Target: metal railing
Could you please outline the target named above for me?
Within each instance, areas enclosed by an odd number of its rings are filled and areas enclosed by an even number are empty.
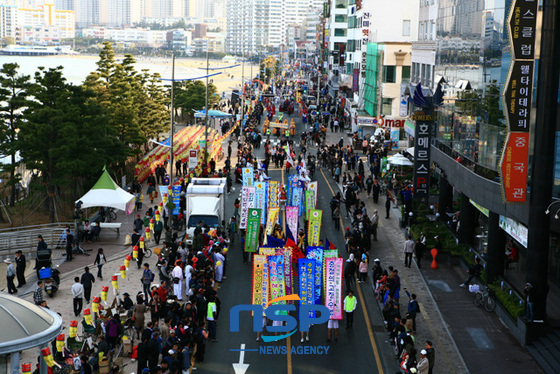
[[[60,223],[18,227],[7,229],[0,229],[0,257],[4,257],[13,256],[17,250],[21,250],[26,255],[28,260],[35,258],[38,239],[38,235],[42,235],[49,248],[54,249],[57,247],[63,247],[66,245],[65,236],[62,236],[67,225],[74,231],[74,222],[58,222]]]

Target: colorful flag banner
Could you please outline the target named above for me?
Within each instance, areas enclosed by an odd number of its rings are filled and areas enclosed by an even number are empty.
[[[172,211],[172,215],[179,215],[180,205],[180,203],[181,185],[173,185],[172,188],[172,196],[171,200],[175,205],[175,207]]]
[[[306,190],[305,193],[305,219],[308,220],[309,218],[309,210],[311,209],[315,209],[315,192],[312,190]]]
[[[284,256],[280,255],[276,255],[274,256],[269,256],[268,259],[269,272],[270,292],[270,300],[280,297],[285,296],[285,289],[284,266]]]
[[[342,320],[342,308],[343,304],[342,297],[343,258],[325,258],[325,289],[324,293],[325,297],[325,305],[331,311],[330,319],[337,320]]]
[[[308,190],[314,191],[315,200],[315,204],[319,203],[318,202],[318,183],[317,181],[313,181],[308,184]]]
[[[254,255],[253,260],[253,279],[252,302],[253,305],[261,305],[265,308],[268,301],[268,270],[267,255]]]
[[[279,207],[279,182],[277,181],[269,181],[268,184],[268,205],[269,209],[271,208],[275,208]]]
[[[268,256],[272,256],[276,255],[276,249],[274,248],[260,247],[259,250],[259,254],[262,255]]]
[[[281,250],[283,254],[284,258],[284,266],[285,286],[285,290],[287,296],[293,293],[293,282],[291,262],[292,262],[292,252],[291,248],[283,248],[279,250]],[[279,248],[276,252],[278,253]],[[287,302],[290,303],[292,302]]]
[[[313,305],[315,300],[314,295],[314,276],[315,260],[311,259],[298,259],[299,277],[299,289],[300,305]]]
[[[287,188],[287,205],[289,206],[293,206],[292,202],[293,188],[297,187],[297,179],[295,174],[291,174],[286,178],[288,179]]]
[[[260,209],[249,208],[247,227],[245,241],[245,252],[256,252],[259,242],[260,221],[261,213]]]
[[[332,250],[324,250],[323,255],[323,256],[325,259],[330,258],[337,258],[338,256],[338,250],[336,249]]]
[[[307,258],[315,260],[314,279],[315,304],[321,304],[321,294],[323,278],[323,247],[307,247]]]
[[[303,189],[300,187],[296,187],[292,189],[293,193],[292,200],[292,205],[297,207],[299,208],[298,215],[301,216],[302,212],[303,193]]]
[[[267,186],[266,182],[257,182],[254,184],[255,188],[255,208],[260,209],[261,211],[261,223],[263,226],[266,222],[266,192]]]
[[[268,237],[268,235],[272,235],[274,230],[275,225],[277,222],[279,214],[280,208],[269,208],[268,211],[268,217],[267,217],[265,233]]]
[[[242,168],[242,178],[243,186],[253,186],[254,178],[254,171],[252,167],[245,167],[247,168]]]
[[[242,196],[240,210],[240,218],[239,229],[247,229],[248,211],[251,208],[255,208],[255,187],[249,186],[242,186]]]
[[[285,211],[286,217],[286,223],[292,235],[297,235],[298,231],[298,226],[299,216],[298,212],[299,208],[296,206],[287,206]]]
[[[322,216],[322,210],[312,209],[309,214],[308,227],[308,246],[318,246],[319,244],[320,233]]]

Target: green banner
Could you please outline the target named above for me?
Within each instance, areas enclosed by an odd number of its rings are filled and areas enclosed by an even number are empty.
[[[313,190],[306,190],[305,193],[305,219],[309,221],[309,210],[311,209],[315,209],[315,191]]]
[[[258,247],[259,240],[259,236],[261,213],[261,209],[256,209],[250,208],[248,211],[248,219],[246,233],[245,242],[245,246],[244,250],[247,252],[256,252]]]
[[[319,246],[319,241],[321,224],[322,214],[322,210],[311,209],[309,213],[308,228],[308,246]]]

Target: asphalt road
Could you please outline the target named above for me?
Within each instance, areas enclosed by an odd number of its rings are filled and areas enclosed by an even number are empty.
[[[238,304],[250,304],[251,292],[251,264],[243,264],[241,250],[238,239],[228,253],[227,279],[220,285],[218,292],[222,305],[217,327],[218,342],[208,342],[205,361],[198,366],[197,373],[235,373],[232,363],[240,363],[240,347],[244,344],[243,363],[249,365],[246,373],[282,374],[287,373],[376,373],[395,372],[396,363],[392,355],[390,346],[384,343],[387,338],[383,326],[378,307],[374,302],[372,291],[368,284],[360,285],[357,293],[358,305],[355,313],[353,329],[345,330],[345,320],[340,321],[339,337],[338,342],[327,343],[327,324],[313,326],[310,331],[310,340],[301,344],[299,332],[284,340],[270,343],[256,342],[256,334],[252,330],[252,319],[247,312],[240,319],[240,332],[230,332],[230,308]],[[321,232],[321,239],[327,238],[339,249],[342,256],[346,258],[344,247],[343,231],[336,231],[330,215],[330,202],[335,186],[330,176],[318,169],[315,174],[319,191],[318,208],[324,211]],[[233,203],[240,190],[240,185],[235,185],[236,190],[229,195],[226,202],[226,217],[231,217],[233,213]],[[269,175],[273,180],[286,181],[286,176],[281,169],[271,169]],[[258,158],[262,158],[265,149],[255,151]],[[297,126],[298,134],[304,126],[298,120]],[[293,284],[298,284],[295,276]]]

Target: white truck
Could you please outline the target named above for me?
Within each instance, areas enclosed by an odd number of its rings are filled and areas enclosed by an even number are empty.
[[[201,222],[203,226],[208,225],[211,229],[220,227],[225,217],[225,198],[227,189],[226,178],[194,178],[187,187],[186,198],[186,244],[190,247],[193,243],[195,227]]]

